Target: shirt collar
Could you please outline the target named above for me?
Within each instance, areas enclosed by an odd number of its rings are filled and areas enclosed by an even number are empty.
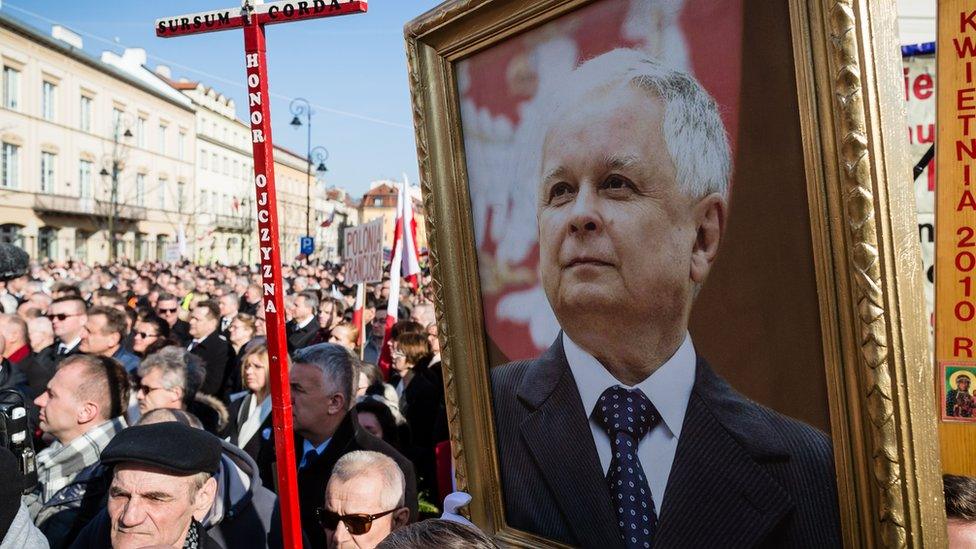
[[[64,346],[65,350],[69,350],[73,349],[79,345],[81,337],[79,336],[70,342],[62,342],[61,344]]]
[[[696,354],[691,338],[687,333],[682,343],[672,356],[645,380],[633,387],[626,386],[612,376],[602,364],[575,343],[563,332],[564,351],[579,392],[586,413],[589,417],[600,396],[607,388],[617,385],[630,389],[637,388],[643,392],[658,411],[665,425],[675,437],[679,437],[695,377]]]
[[[314,449],[317,455],[321,455],[328,445],[332,438],[329,438],[319,445],[315,446],[310,442],[306,439],[303,439],[303,448],[302,455],[304,456],[310,450]]]
[[[299,322],[296,319],[296,325],[297,329],[303,329],[309,325],[315,318],[315,315],[312,315],[303,321]]]

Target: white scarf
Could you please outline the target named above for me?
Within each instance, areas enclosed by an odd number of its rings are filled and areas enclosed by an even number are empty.
[[[255,395],[252,393],[246,396],[248,402],[241,407],[247,406],[247,418],[241,426],[239,431],[237,447],[243,448],[257,432],[261,425],[268,416],[271,411],[271,398],[270,394],[260,403],[260,412],[256,413],[257,405]]]

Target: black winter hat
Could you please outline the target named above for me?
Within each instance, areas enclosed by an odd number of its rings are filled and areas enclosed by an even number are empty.
[[[101,453],[101,464],[111,465],[123,462],[135,462],[150,465],[184,474],[192,474],[202,472],[213,474],[218,470],[221,456],[221,441],[210,433],[175,422],[164,422],[126,428],[115,436]]]

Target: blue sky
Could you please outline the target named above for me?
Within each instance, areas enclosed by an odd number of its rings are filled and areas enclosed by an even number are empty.
[[[361,196],[373,179],[400,178],[404,171],[413,183],[419,181],[402,29],[405,23],[441,2],[434,0],[371,0],[368,13],[272,26],[268,27],[268,57],[274,142],[301,153],[306,150],[306,129],[292,129],[288,98],[303,97],[313,104],[312,146],[323,145],[329,152],[327,183],[344,187],[355,196]],[[55,21],[83,35],[85,50],[97,56],[106,49],[121,53],[125,46],[145,48],[151,69],[160,64],[169,65],[175,78],[183,77],[210,85],[236,101],[238,118],[245,118],[243,32],[238,30],[178,38],[163,39],[155,37],[153,23],[157,18],[240,5],[237,0],[95,1],[59,0],[3,0],[0,10],[47,32]]]

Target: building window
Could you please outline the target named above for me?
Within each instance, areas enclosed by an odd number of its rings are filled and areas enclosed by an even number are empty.
[[[56,86],[53,82],[44,81],[42,85],[42,114],[43,118],[50,121],[54,120],[55,113],[56,91]]]
[[[382,198],[375,198],[374,200],[374,204],[372,204],[376,207],[380,207],[384,204],[381,203],[383,202]]]
[[[55,173],[55,165],[56,155],[49,152],[41,152],[41,167],[40,192],[45,193],[52,193],[54,189]]]
[[[74,255],[75,259],[86,262],[88,257],[88,241],[91,234],[82,230],[77,230],[75,238]]]
[[[159,150],[160,154],[165,155],[166,153],[166,134],[167,126],[162,124],[158,128],[158,142]]]
[[[45,258],[52,259],[56,259],[57,255],[57,245],[58,241],[57,237],[58,229],[51,227],[42,227],[38,233],[38,255]]]
[[[21,231],[22,227],[20,225],[12,224],[4,224],[0,226],[0,243],[13,244],[22,248],[24,247],[24,237]]]
[[[136,192],[135,201],[137,206],[145,206],[145,174],[136,174]]]
[[[121,110],[117,108],[113,108],[111,122],[112,126],[110,132],[113,138],[117,140],[121,138],[123,131],[121,127],[122,123],[123,114]]]
[[[80,96],[79,111],[79,127],[82,131],[91,132],[92,106],[93,101],[91,97],[90,97],[84,95]]]
[[[229,175],[230,173],[230,162],[228,157],[224,156],[223,159],[223,171],[224,175]]]
[[[92,198],[92,183],[93,163],[86,160],[81,160],[79,163],[79,196],[82,198]]]
[[[144,255],[145,247],[145,234],[141,233],[136,233],[134,240],[134,257],[136,261],[143,261],[146,259]]]
[[[183,213],[185,206],[185,183],[181,181],[177,183],[177,206],[178,212]]]
[[[9,143],[3,143],[2,148],[2,154],[0,160],[2,164],[0,171],[0,187],[11,188],[18,188],[19,176],[19,155],[20,147]]]
[[[209,194],[204,190],[199,191],[199,201],[198,210],[201,214],[207,212],[208,208],[208,198]]]
[[[208,169],[208,156],[204,149],[200,149],[199,158],[200,165],[201,169],[206,170]]]
[[[136,145],[141,148],[146,148],[146,119],[142,117],[137,118],[135,131],[136,135]]]
[[[180,131],[178,134],[177,150],[178,160],[185,160],[185,146],[186,132]]]
[[[4,107],[15,110],[19,108],[19,85],[20,71],[10,67],[5,66],[3,70],[3,99]]]
[[[159,208],[162,210],[166,210],[166,197],[168,189],[168,180],[164,178],[160,178],[158,181]]]
[[[215,152],[213,152],[211,158],[211,167],[213,172],[219,173],[220,169],[220,166],[218,154]]]

